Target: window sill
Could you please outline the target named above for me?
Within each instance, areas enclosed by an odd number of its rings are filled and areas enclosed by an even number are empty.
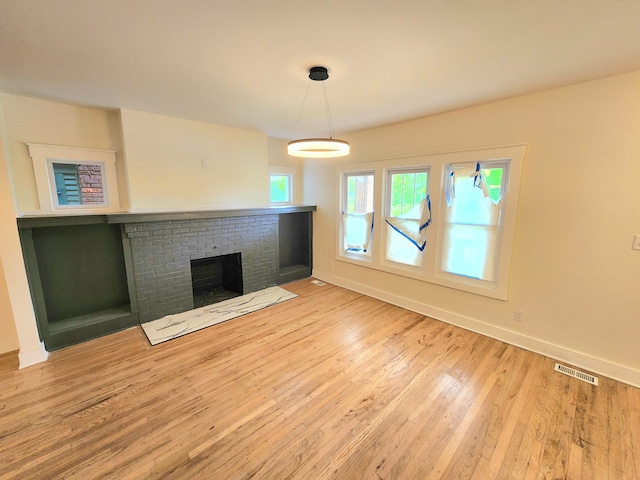
[[[479,280],[462,278],[458,281],[447,278],[447,274],[438,274],[430,276],[425,270],[425,267],[397,266],[388,264],[389,262],[383,264],[375,263],[372,258],[357,258],[353,256],[339,255],[334,260],[367,268],[394,275],[400,276],[414,280],[457,290],[485,297],[503,301],[508,301],[508,292],[506,287],[499,289],[494,283],[487,287],[478,285]]]

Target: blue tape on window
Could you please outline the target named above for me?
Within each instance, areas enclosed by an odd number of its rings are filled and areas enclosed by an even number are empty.
[[[427,228],[431,222],[431,208],[430,197],[428,194],[425,199],[417,205],[408,213],[399,217],[388,217],[384,220],[393,230],[401,235],[408,240],[421,251],[425,250],[426,244],[426,236],[423,240],[423,230]],[[417,216],[418,212],[422,212],[419,215],[420,218],[412,217],[412,214]],[[417,233],[415,227],[417,222],[422,222],[418,224]]]
[[[474,187],[481,188],[482,188],[482,179],[481,166],[479,162],[477,162],[474,177]]]
[[[389,222],[389,220],[385,220],[386,222],[391,228],[404,237],[408,240],[421,251],[425,250],[426,244],[426,239],[422,244],[422,245],[418,244],[414,239],[408,236],[403,232]],[[424,226],[426,227],[428,224]]]
[[[452,202],[455,197],[455,175],[453,171],[449,175],[449,176],[445,182],[445,195],[448,208],[451,207]]]

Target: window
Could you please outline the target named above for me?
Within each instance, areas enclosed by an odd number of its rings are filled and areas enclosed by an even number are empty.
[[[99,150],[36,144],[27,144],[32,158],[40,207],[40,211],[52,213],[62,213],[75,209],[92,211],[119,210],[119,201],[116,170],[116,151]]]
[[[346,204],[345,212],[351,214],[365,214],[369,212],[373,212],[373,186],[374,178],[373,174],[358,175],[346,174]]]
[[[95,206],[103,206],[105,203],[105,195],[103,181],[103,166],[100,164],[91,164],[61,163],[51,162],[52,176],[56,193],[55,200],[56,206],[90,205]]]
[[[270,174],[270,199],[271,203],[287,204],[292,203],[292,175],[288,174]]]
[[[511,254],[513,249],[520,178],[526,145],[519,144],[372,161],[344,166],[339,176],[342,214],[337,219],[336,260],[420,281],[432,283],[496,299],[507,300]],[[374,230],[373,213],[376,209],[384,214]]]
[[[269,166],[269,187],[270,203],[274,205],[284,205],[293,204],[296,197],[295,190],[297,171],[297,167],[285,166],[274,166]]]
[[[440,270],[446,273],[486,282],[496,283],[497,279],[497,269],[501,239],[501,228],[506,200],[505,195],[509,172],[509,160],[488,162],[471,162],[447,165],[445,172],[442,250],[440,261]]]
[[[359,172],[357,173],[346,173],[343,178],[342,239],[342,251],[362,255],[370,255],[370,244],[373,227],[374,174],[370,172]]]
[[[385,258],[390,261],[419,267],[423,266],[423,252],[426,247],[426,229],[431,220],[431,213],[430,200],[428,194],[428,167],[420,167],[420,168],[389,170],[387,174],[385,246]]]

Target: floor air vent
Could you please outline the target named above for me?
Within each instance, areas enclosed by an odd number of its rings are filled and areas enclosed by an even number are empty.
[[[598,385],[598,378],[594,376],[584,373],[563,365],[556,363],[554,369],[556,371],[584,381],[593,385]]]

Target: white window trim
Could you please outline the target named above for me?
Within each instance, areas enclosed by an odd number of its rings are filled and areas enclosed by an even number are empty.
[[[295,203],[294,201],[295,189],[294,185],[296,180],[296,167],[275,166],[271,166],[269,169],[269,193],[270,191],[270,179],[272,175],[289,176],[289,202],[272,202],[269,194],[269,200],[271,205],[291,205]]]
[[[71,213],[103,213],[109,211],[118,211],[120,206],[117,181],[116,164],[116,151],[112,150],[93,149],[28,143],[29,152],[32,159],[40,208],[40,213],[67,215]],[[103,169],[103,186],[106,202],[102,205],[58,205],[52,163],[83,164],[92,164],[101,165]]]
[[[342,250],[342,216],[337,214],[337,239],[336,260],[341,261],[448,287],[500,300],[507,301],[510,269],[516,221],[521,173],[527,144],[512,145],[472,149],[467,150],[368,162],[350,165],[339,165],[337,169],[340,197],[340,213],[344,199],[344,177],[345,173],[374,172],[374,228],[370,249],[371,257],[350,255]],[[504,201],[508,199],[504,213],[504,221],[501,225],[502,233],[496,282],[489,283],[451,274],[441,274],[438,270],[441,247],[441,238],[442,198],[446,165],[451,163],[482,162],[510,159],[509,179]],[[384,258],[383,241],[383,230],[380,226],[380,212],[386,212],[387,181],[386,172],[393,169],[404,168],[410,169],[429,166],[429,193],[431,201],[432,219],[427,236],[427,243],[423,267],[417,267],[389,261]]]

